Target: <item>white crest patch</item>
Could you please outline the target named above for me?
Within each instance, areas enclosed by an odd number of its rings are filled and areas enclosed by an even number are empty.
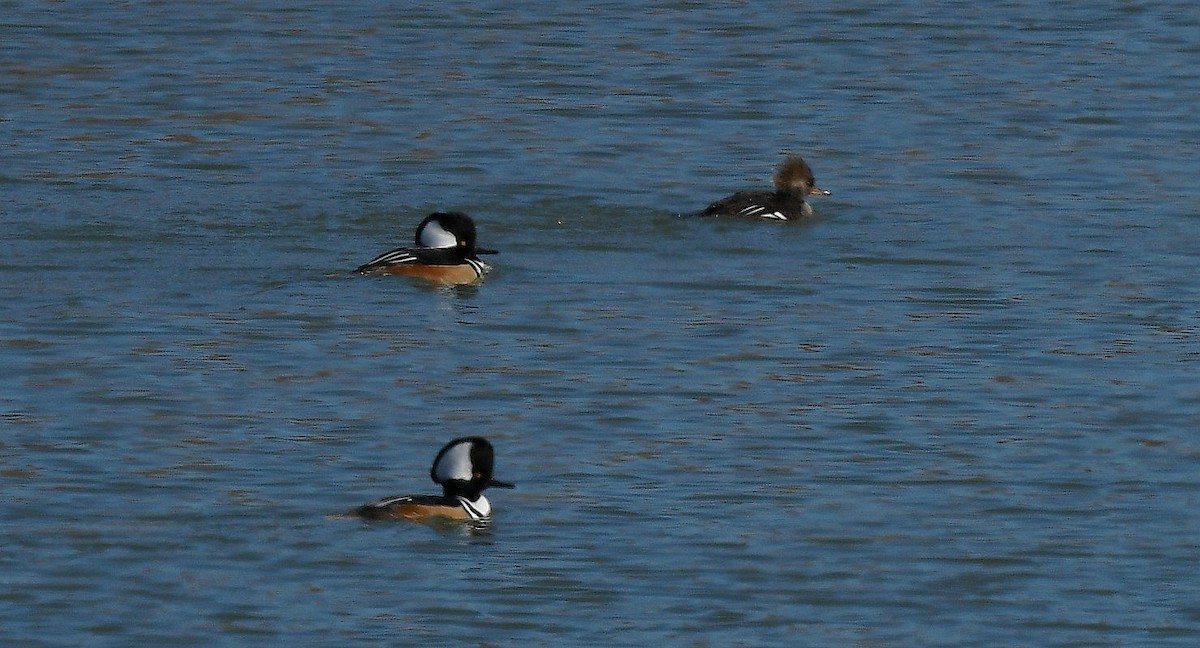
[[[438,483],[455,479],[469,481],[473,478],[473,468],[470,453],[472,444],[467,442],[457,444],[449,449],[442,455],[435,468],[435,473]]]
[[[434,220],[430,220],[421,231],[420,238],[420,245],[424,247],[435,248],[452,248],[456,246],[458,241],[456,236],[442,227],[438,221]]]

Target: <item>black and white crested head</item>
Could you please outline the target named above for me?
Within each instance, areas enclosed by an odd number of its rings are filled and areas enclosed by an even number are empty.
[[[476,229],[473,220],[465,214],[458,212],[436,212],[423,219],[416,229],[415,236],[415,243],[416,247],[437,248],[453,248],[458,247],[473,248],[476,241]]]
[[[435,483],[442,484],[450,480],[471,481],[475,475],[475,462],[472,457],[473,450],[478,447],[488,447],[488,464],[492,461],[490,444],[482,439],[466,438],[460,438],[450,442],[440,450],[434,461],[431,471],[431,477]]]
[[[494,451],[492,446],[487,440],[480,437],[462,437],[451,441],[440,450],[433,463],[430,474],[432,480],[442,486],[447,496],[463,495],[473,500],[485,489],[491,486],[511,489],[511,484],[493,480]]]
[[[421,221],[415,231],[415,245],[420,248],[453,249],[465,258],[474,259],[479,254],[496,254],[495,250],[477,248],[476,226],[472,217],[460,212],[437,212],[431,214]]]

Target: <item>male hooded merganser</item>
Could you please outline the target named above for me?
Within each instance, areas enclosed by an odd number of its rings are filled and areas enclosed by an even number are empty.
[[[759,191],[749,191],[739,192],[713,203],[702,211],[690,215],[697,216],[722,216],[764,218],[785,221],[813,215],[812,207],[804,200],[811,195],[830,195],[830,192],[816,187],[814,175],[808,164],[799,156],[789,156],[779,166],[773,178],[775,192]]]
[[[476,228],[473,220],[465,214],[458,212],[439,212],[428,215],[417,227],[414,238],[416,248],[398,248],[380,255],[353,271],[358,274],[394,274],[418,277],[445,284],[464,284],[474,282],[490,270],[490,266],[478,258],[478,254],[496,254],[495,250],[481,249],[476,246]]]
[[[482,493],[487,487],[514,488],[512,484],[493,479],[494,452],[491,443],[480,437],[464,437],[452,440],[439,451],[433,463],[430,474],[433,481],[443,486],[443,495],[412,495],[389,497],[355,508],[349,514],[371,520],[402,520],[425,521],[435,518],[447,518],[453,520],[476,521],[489,518],[492,506]]]

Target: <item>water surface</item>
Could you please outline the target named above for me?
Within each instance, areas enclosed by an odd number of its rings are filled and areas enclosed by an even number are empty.
[[[150,3],[128,5],[1,2],[0,175],[7,246],[0,284],[0,483],[4,484],[0,639],[11,645],[503,645],[1194,646],[1200,633],[1198,293],[1197,171],[1200,18],[1189,3],[1087,5],[903,3],[897,6],[754,4],[508,4]],[[497,474],[519,488],[495,493],[492,527],[476,535],[407,524],[359,524],[327,516],[387,494],[429,491],[428,462],[448,438],[482,433],[497,445]],[[397,278],[351,278],[345,271],[398,244],[434,208],[471,212],[497,268],[481,285],[447,291]],[[736,189],[765,185],[784,151],[805,155],[832,196],[815,200],[815,219],[785,224],[674,219]]]

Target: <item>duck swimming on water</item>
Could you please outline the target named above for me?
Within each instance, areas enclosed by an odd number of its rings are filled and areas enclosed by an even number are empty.
[[[423,219],[416,228],[414,237],[415,247],[401,247],[382,254],[355,269],[355,273],[362,275],[399,275],[412,276],[443,284],[468,284],[478,280],[492,268],[477,257],[481,254],[495,254],[496,251],[477,247],[475,223],[471,217],[461,212],[436,212]]]
[[[795,220],[813,215],[813,208],[805,201],[808,196],[831,195],[829,191],[817,187],[811,167],[799,156],[788,156],[778,167],[773,177],[774,191],[744,191],[736,193],[713,203],[703,210],[689,216],[713,216],[751,218],[762,218],[782,221]]]
[[[442,495],[407,495],[387,497],[351,510],[348,515],[371,520],[407,520],[423,522],[438,518],[467,521],[480,521],[490,517],[492,510],[489,500],[482,493],[488,487],[513,488],[513,484],[493,479],[494,451],[492,445],[483,437],[462,437],[450,441],[436,455],[430,473],[431,479],[443,488]]]

